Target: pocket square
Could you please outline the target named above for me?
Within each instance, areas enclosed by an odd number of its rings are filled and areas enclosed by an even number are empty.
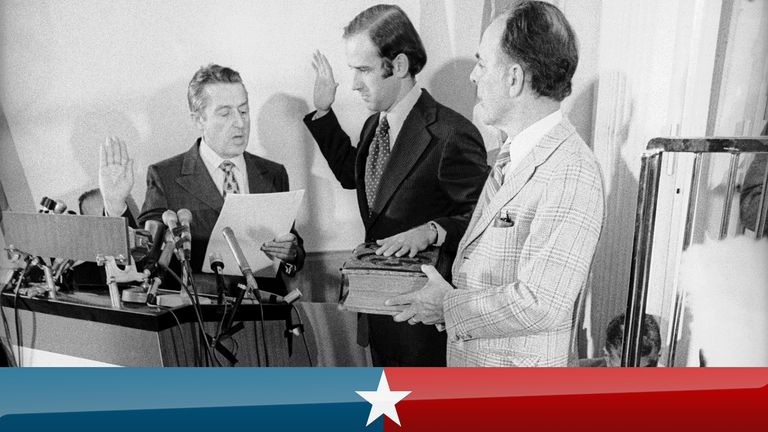
[[[501,210],[499,214],[494,220],[493,226],[497,228],[509,228],[514,226],[515,222],[507,211]]]

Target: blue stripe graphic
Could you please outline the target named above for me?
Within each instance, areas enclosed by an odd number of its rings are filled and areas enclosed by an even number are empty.
[[[356,390],[376,390],[382,372],[380,368],[72,368],[0,368],[0,431],[25,430],[73,430],[116,430],[148,431],[154,428],[185,425],[184,431],[207,430],[216,425],[254,425],[253,430],[278,430],[282,431],[315,429],[383,431],[382,418],[365,428],[371,405],[358,396]]]

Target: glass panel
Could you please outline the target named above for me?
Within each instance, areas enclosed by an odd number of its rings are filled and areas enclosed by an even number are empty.
[[[663,153],[657,195],[656,222],[654,227],[645,311],[657,318],[662,338],[660,365],[700,365],[700,353],[712,365],[768,365],[768,348],[764,331],[768,326],[768,240],[755,241],[755,229],[762,198],[762,191],[768,167],[768,153]],[[760,218],[766,219],[765,211]]]

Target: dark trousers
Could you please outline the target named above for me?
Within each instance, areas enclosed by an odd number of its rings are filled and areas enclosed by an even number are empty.
[[[391,316],[367,314],[370,348],[373,366],[378,367],[405,366],[446,366],[446,333],[438,331],[434,325],[399,323],[394,322]]]

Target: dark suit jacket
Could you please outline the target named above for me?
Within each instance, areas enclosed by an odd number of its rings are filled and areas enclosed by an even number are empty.
[[[481,136],[472,123],[457,113],[438,103],[424,90],[414,107],[408,115],[395,142],[370,215],[365,192],[364,176],[368,151],[378,123],[379,114],[371,115],[364,124],[357,147],[352,146],[349,136],[343,132],[333,111],[313,122],[314,112],[307,115],[304,120],[335,176],[344,188],[357,190],[360,214],[365,225],[366,241],[372,241],[394,235],[430,221],[435,221],[447,230],[446,240],[442,247],[437,269],[450,281],[450,270],[457,246],[466,228],[488,173],[485,148]],[[365,329],[369,327],[371,347],[375,365],[445,365],[445,335],[437,333],[433,326],[397,324],[388,316],[369,315],[370,326],[360,321],[358,329],[358,342],[366,343]]]
[[[394,235],[430,221],[435,221],[448,231],[440,261],[447,260],[448,269],[441,271],[447,277],[459,241],[463,235],[488,173],[485,148],[480,134],[470,121],[434,100],[424,89],[422,94],[406,119],[393,147],[390,159],[385,169],[370,217],[364,186],[365,167],[368,151],[378,123],[379,113],[370,116],[363,127],[357,147],[353,147],[349,137],[343,132],[333,111],[312,122],[314,112],[307,115],[304,120],[335,176],[345,189],[357,189],[359,209],[365,226],[366,241],[373,241]]]
[[[139,227],[149,220],[162,221],[162,213],[168,209],[176,211],[182,208],[190,209],[194,217],[191,225],[192,245],[192,253],[190,263],[193,272],[197,273],[201,271],[209,238],[223,206],[224,201],[199,154],[200,139],[186,152],[149,166],[147,174],[147,190],[141,213],[138,219]],[[287,171],[282,165],[246,152],[244,154],[250,193],[266,193],[287,191],[289,187]],[[303,241],[298,235],[300,247],[297,267],[301,268],[304,258]],[[260,279],[260,289],[283,291],[282,282],[275,286],[263,286]],[[267,285],[274,284],[267,279]]]

